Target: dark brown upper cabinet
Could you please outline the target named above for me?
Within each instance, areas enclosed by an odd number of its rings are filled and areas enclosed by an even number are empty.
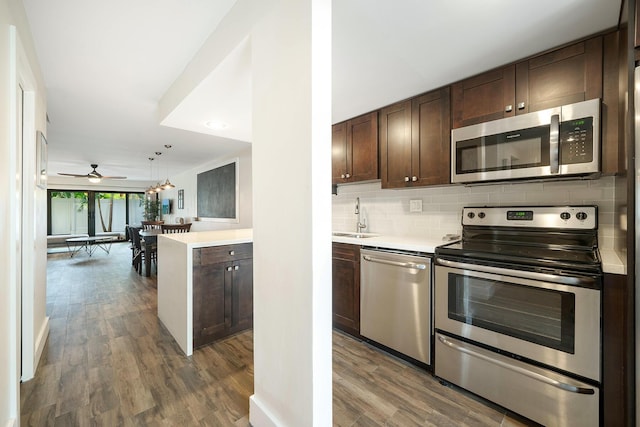
[[[450,179],[450,94],[448,86],[384,108],[380,112],[380,156],[382,188],[396,188],[448,184]]]
[[[532,112],[591,99],[603,97],[603,44],[602,37],[598,36],[518,63],[510,65],[452,84],[452,114],[453,128],[461,127],[520,114]]]
[[[378,112],[375,111],[332,126],[332,183],[337,184],[379,179],[378,156]]]

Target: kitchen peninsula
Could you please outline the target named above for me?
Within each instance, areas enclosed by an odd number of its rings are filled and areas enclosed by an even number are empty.
[[[187,356],[192,354],[194,348],[252,326],[253,271],[252,266],[252,229],[236,229],[159,235],[158,240],[158,316]]]

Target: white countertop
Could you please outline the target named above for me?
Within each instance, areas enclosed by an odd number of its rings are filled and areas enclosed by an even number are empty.
[[[332,236],[332,241],[342,243],[353,244],[363,246],[370,246],[391,249],[413,251],[427,253],[434,253],[436,247],[451,242],[437,239],[429,239],[414,237],[406,237],[383,235],[377,235],[374,237],[357,238],[344,236]],[[372,233],[364,233],[365,235]]]
[[[169,239],[186,245],[188,249],[204,247],[230,245],[228,244],[251,243],[253,239],[252,229],[233,229],[229,230],[203,231],[198,232],[178,233],[159,235],[159,239]]]
[[[377,235],[373,237],[356,238],[343,236],[333,236],[333,242],[347,243],[362,246],[371,246],[383,248],[414,251],[428,253],[434,253],[436,247],[451,242],[434,239],[429,239],[414,237],[406,237],[382,235]],[[602,262],[603,273],[619,274],[626,275],[626,264],[613,249],[599,249]],[[374,233],[362,233],[366,235]]]
[[[376,235],[372,237],[357,238],[344,236],[332,236],[332,241],[335,242],[392,249],[412,251],[427,253],[434,253],[436,247],[451,242],[438,239],[431,239],[419,237],[405,236]],[[203,247],[243,243],[249,243],[253,241],[252,229],[234,229],[230,230],[207,231],[158,235],[160,239],[168,239],[185,244],[188,249]],[[625,260],[621,259],[615,251],[610,249],[600,249],[603,271],[612,274],[627,274]],[[365,235],[374,233],[364,233]]]
[[[599,249],[600,254],[602,262],[602,268],[605,273],[627,275],[626,260],[620,258],[617,252],[611,249]]]

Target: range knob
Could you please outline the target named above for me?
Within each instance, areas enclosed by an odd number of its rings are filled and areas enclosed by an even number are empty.
[[[571,218],[571,214],[570,213],[565,211],[560,214],[561,219],[566,220],[570,219]]]
[[[469,212],[468,211],[467,216],[469,219],[473,219],[475,216],[474,212]]]
[[[478,217],[482,219],[485,218],[486,214],[483,212],[479,212],[478,215]]]
[[[581,221],[582,221],[586,220],[588,216],[586,212],[581,212],[583,211],[576,213],[576,218]]]

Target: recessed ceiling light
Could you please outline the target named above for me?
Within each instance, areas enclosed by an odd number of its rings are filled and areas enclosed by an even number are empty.
[[[228,128],[229,126],[227,123],[217,120],[206,121],[205,126],[207,127],[214,130],[223,130]]]

